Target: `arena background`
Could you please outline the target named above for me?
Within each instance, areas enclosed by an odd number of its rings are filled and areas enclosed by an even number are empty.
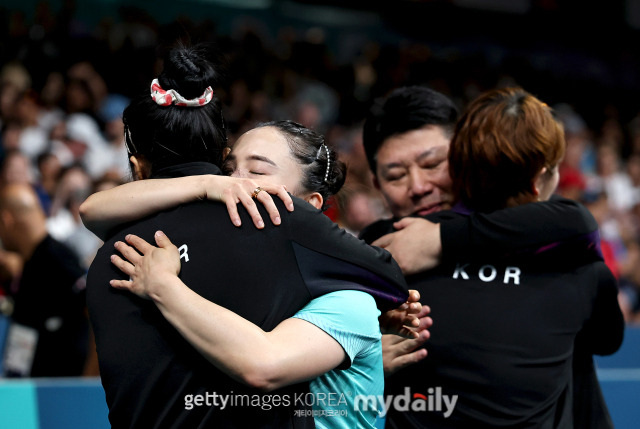
[[[451,96],[461,107],[484,89],[517,83],[559,111],[569,132],[579,134],[593,144],[612,143],[617,148],[621,172],[633,154],[640,153],[640,48],[640,0],[587,2],[574,0],[491,0],[373,1],[181,0],[87,0],[67,1],[0,0],[0,67],[18,61],[29,73],[31,90],[41,92],[52,72],[62,73],[75,62],[88,60],[105,80],[110,93],[129,98],[148,85],[157,68],[157,46],[169,46],[174,40],[216,42],[228,59],[228,77],[220,89],[233,137],[257,121],[291,116],[326,133],[328,139],[350,163],[352,179],[330,215],[348,229],[356,232],[363,222],[349,205],[349,197],[361,192],[369,196],[367,209],[374,218],[386,212],[370,186],[358,147],[361,121],[371,101],[399,85],[426,84]],[[0,428],[107,428],[105,397],[96,376],[76,379],[0,380]],[[597,359],[603,390],[617,428],[636,428],[640,419],[640,331],[634,326],[638,320],[637,297],[628,312],[629,325],[622,349],[613,356]],[[640,264],[634,263],[638,241],[638,200],[623,214],[634,232],[632,244],[621,243],[615,252],[625,286],[632,297],[637,294]],[[594,160],[583,164],[585,174],[599,175]],[[8,323],[7,317],[0,318],[0,345]]]

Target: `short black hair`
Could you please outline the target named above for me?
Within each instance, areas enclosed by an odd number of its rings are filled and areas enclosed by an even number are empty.
[[[436,125],[442,127],[448,136],[452,136],[458,116],[458,110],[452,100],[443,94],[424,86],[409,86],[395,89],[385,98],[377,99],[372,106],[365,120],[363,132],[363,142],[366,155],[371,170],[375,175],[377,166],[376,156],[380,147],[385,140],[392,136],[421,128],[427,125]]]
[[[223,150],[226,145],[226,132],[220,103],[214,92],[213,99],[208,103],[199,107],[191,107],[172,105],[160,106],[152,98],[148,87],[141,95],[135,98],[123,112],[123,119],[125,126],[125,140],[130,153],[143,156],[151,165],[152,173],[162,168],[187,162],[200,161],[209,162],[221,166],[223,159]],[[161,87],[166,90],[173,89],[187,99],[195,98],[203,94],[208,85],[214,88],[219,84],[220,77],[215,51],[208,45],[199,45],[191,47],[180,45],[168,51],[164,60],[164,71],[157,77]]]

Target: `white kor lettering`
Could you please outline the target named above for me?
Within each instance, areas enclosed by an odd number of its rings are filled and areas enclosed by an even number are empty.
[[[489,282],[494,280],[497,274],[497,272],[496,268],[490,265],[485,265],[480,268],[480,269],[478,273],[479,278],[484,282]],[[490,269],[490,273],[487,277],[485,274],[486,269]]]
[[[188,246],[185,244],[181,246],[178,249],[180,253],[180,259],[184,259],[186,261],[184,262],[189,262],[188,250]]]
[[[504,278],[504,283],[507,284],[509,283],[509,278],[513,278],[514,284],[519,285],[520,283],[520,278],[521,270],[517,267],[506,267]]]
[[[453,276],[454,279],[459,279],[457,278],[461,276],[464,280],[469,280],[469,275],[465,272],[465,268],[470,264],[467,264],[460,266],[460,264],[457,264]]]
[[[498,269],[494,266],[488,264],[480,267],[477,274],[479,280],[483,282],[494,282],[498,277]],[[504,275],[502,278],[503,284],[508,284],[512,282],[516,285],[520,285],[520,279],[522,272],[520,268],[512,266],[505,267]],[[470,280],[470,275],[467,271],[470,264],[463,264],[457,263],[452,278],[455,279]]]

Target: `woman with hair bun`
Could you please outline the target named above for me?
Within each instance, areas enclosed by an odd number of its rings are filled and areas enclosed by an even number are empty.
[[[128,222],[184,202],[205,198],[225,201],[234,225],[241,225],[237,201],[247,207],[255,223],[266,230],[237,229],[241,250],[235,254],[210,256],[213,265],[226,256],[227,271],[252,272],[250,261],[256,259],[253,285],[210,277],[209,283],[235,300],[266,308],[275,302],[260,303],[255,296],[262,284],[270,292],[276,277],[301,274],[309,303],[289,314],[289,318],[269,328],[255,324],[200,294],[184,276],[191,262],[181,267],[181,253],[165,234],[155,233],[157,248],[135,235],[121,232],[104,244],[103,259],[113,245],[123,257],[113,255],[110,260],[131,280],[113,280],[110,285],[153,300],[162,315],[192,346],[217,368],[242,383],[267,391],[310,380],[310,393],[333,394],[332,399],[316,403],[316,427],[373,427],[377,412],[373,407],[360,411],[352,407],[355,395],[382,394],[383,377],[378,310],[373,296],[384,306],[393,307],[407,300],[400,271],[391,258],[343,232],[319,212],[328,198],[340,189],[345,180],[345,167],[318,134],[290,121],[266,123],[242,135],[224,165],[234,177],[211,176],[208,163],[219,164],[224,156],[224,123],[210,86],[193,85],[189,76],[198,70],[210,71],[191,50],[180,49],[171,53],[164,72],[151,85],[151,95],[135,100],[123,113],[134,178],[141,179],[179,176],[175,172],[188,166],[189,173],[203,176],[138,181],[92,195],[80,208],[88,228],[102,231],[102,236],[117,223]],[[420,304],[413,302],[385,315],[383,330],[411,337],[418,336],[409,326],[417,326]],[[267,191],[278,194],[285,202],[292,203],[282,184],[295,195],[311,204],[299,203],[294,213],[283,213],[282,218]],[[297,267],[265,266],[263,259],[294,251]],[[277,227],[264,227],[254,200],[263,202]],[[292,301],[286,279],[272,291],[284,302]],[[251,237],[264,236],[270,252],[262,254],[253,248]],[[297,235],[287,245],[278,247],[278,232]],[[202,223],[202,230],[224,230],[227,226],[211,221]],[[378,277],[394,290],[372,287]],[[136,299],[133,295],[110,291],[121,298]],[[94,299],[94,310],[103,304]],[[349,390],[353,395],[336,397]],[[110,319],[121,322],[115,314]]]

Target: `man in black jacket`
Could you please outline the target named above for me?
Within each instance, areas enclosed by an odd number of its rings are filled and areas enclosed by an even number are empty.
[[[83,372],[89,344],[89,329],[86,313],[85,290],[85,271],[80,265],[78,259],[68,247],[52,238],[47,231],[45,214],[38,198],[31,186],[24,184],[5,185],[0,191],[0,238],[5,249],[18,253],[24,262],[21,273],[8,292],[15,302],[7,347],[5,369],[6,375],[39,377],[78,376]]]

